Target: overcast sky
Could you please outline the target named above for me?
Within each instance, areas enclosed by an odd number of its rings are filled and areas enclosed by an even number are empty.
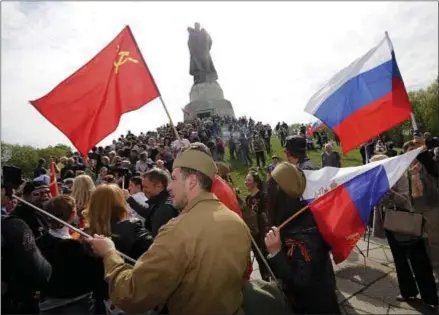
[[[130,26],[174,120],[179,122],[183,117],[182,109],[189,101],[189,93],[193,80],[189,73],[189,60],[187,27],[198,21],[211,35],[213,42],[211,54],[226,98],[231,101],[238,116],[246,115],[273,125],[282,119],[288,123],[314,121],[313,117],[302,110],[314,92],[337,71],[344,67],[378,43],[387,29],[393,42],[400,69],[406,85],[410,89],[426,86],[438,76],[438,2],[410,2],[240,2],[28,2],[1,2],[1,137],[3,141],[38,146],[61,143],[70,144],[69,140],[27,102],[43,96],[93,57],[119,33],[126,24]],[[137,111],[124,115],[116,132],[102,142],[106,143],[129,129],[136,133],[152,129],[168,121],[159,101],[154,101]]]

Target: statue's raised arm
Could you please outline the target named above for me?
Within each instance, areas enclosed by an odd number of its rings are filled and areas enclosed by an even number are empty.
[[[190,55],[190,73],[194,78],[194,83],[212,82],[217,80],[218,76],[211,57],[210,55],[210,51],[212,44],[212,40],[210,36],[205,29],[201,29],[199,23],[195,23],[194,28],[188,26],[188,31],[189,35],[188,44]]]

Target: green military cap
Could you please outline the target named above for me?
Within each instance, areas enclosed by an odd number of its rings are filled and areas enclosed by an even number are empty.
[[[210,156],[205,153],[195,149],[187,149],[178,155],[173,164],[173,169],[183,167],[195,170],[207,176],[213,180],[218,170],[216,164]]]
[[[302,195],[306,187],[306,179],[303,172],[296,167],[292,164],[288,162],[280,162],[272,172],[271,176],[281,188],[283,190],[292,198],[296,198]]]

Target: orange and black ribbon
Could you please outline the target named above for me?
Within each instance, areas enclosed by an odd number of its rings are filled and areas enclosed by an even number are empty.
[[[288,249],[287,254],[288,257],[292,257],[294,250],[297,246],[299,248],[301,253],[304,258],[305,262],[310,262],[311,260],[311,255],[306,248],[304,242],[302,241],[296,240],[289,238],[287,238],[285,242],[285,246],[286,245]]]

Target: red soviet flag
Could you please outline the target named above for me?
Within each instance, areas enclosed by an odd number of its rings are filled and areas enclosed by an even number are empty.
[[[30,102],[41,114],[67,136],[82,155],[86,156],[90,149],[110,134],[116,129],[123,114],[140,108],[160,95],[152,76],[142,56],[130,29],[127,25],[120,34],[90,61],[72,75],[62,82],[49,93],[41,98]]]

